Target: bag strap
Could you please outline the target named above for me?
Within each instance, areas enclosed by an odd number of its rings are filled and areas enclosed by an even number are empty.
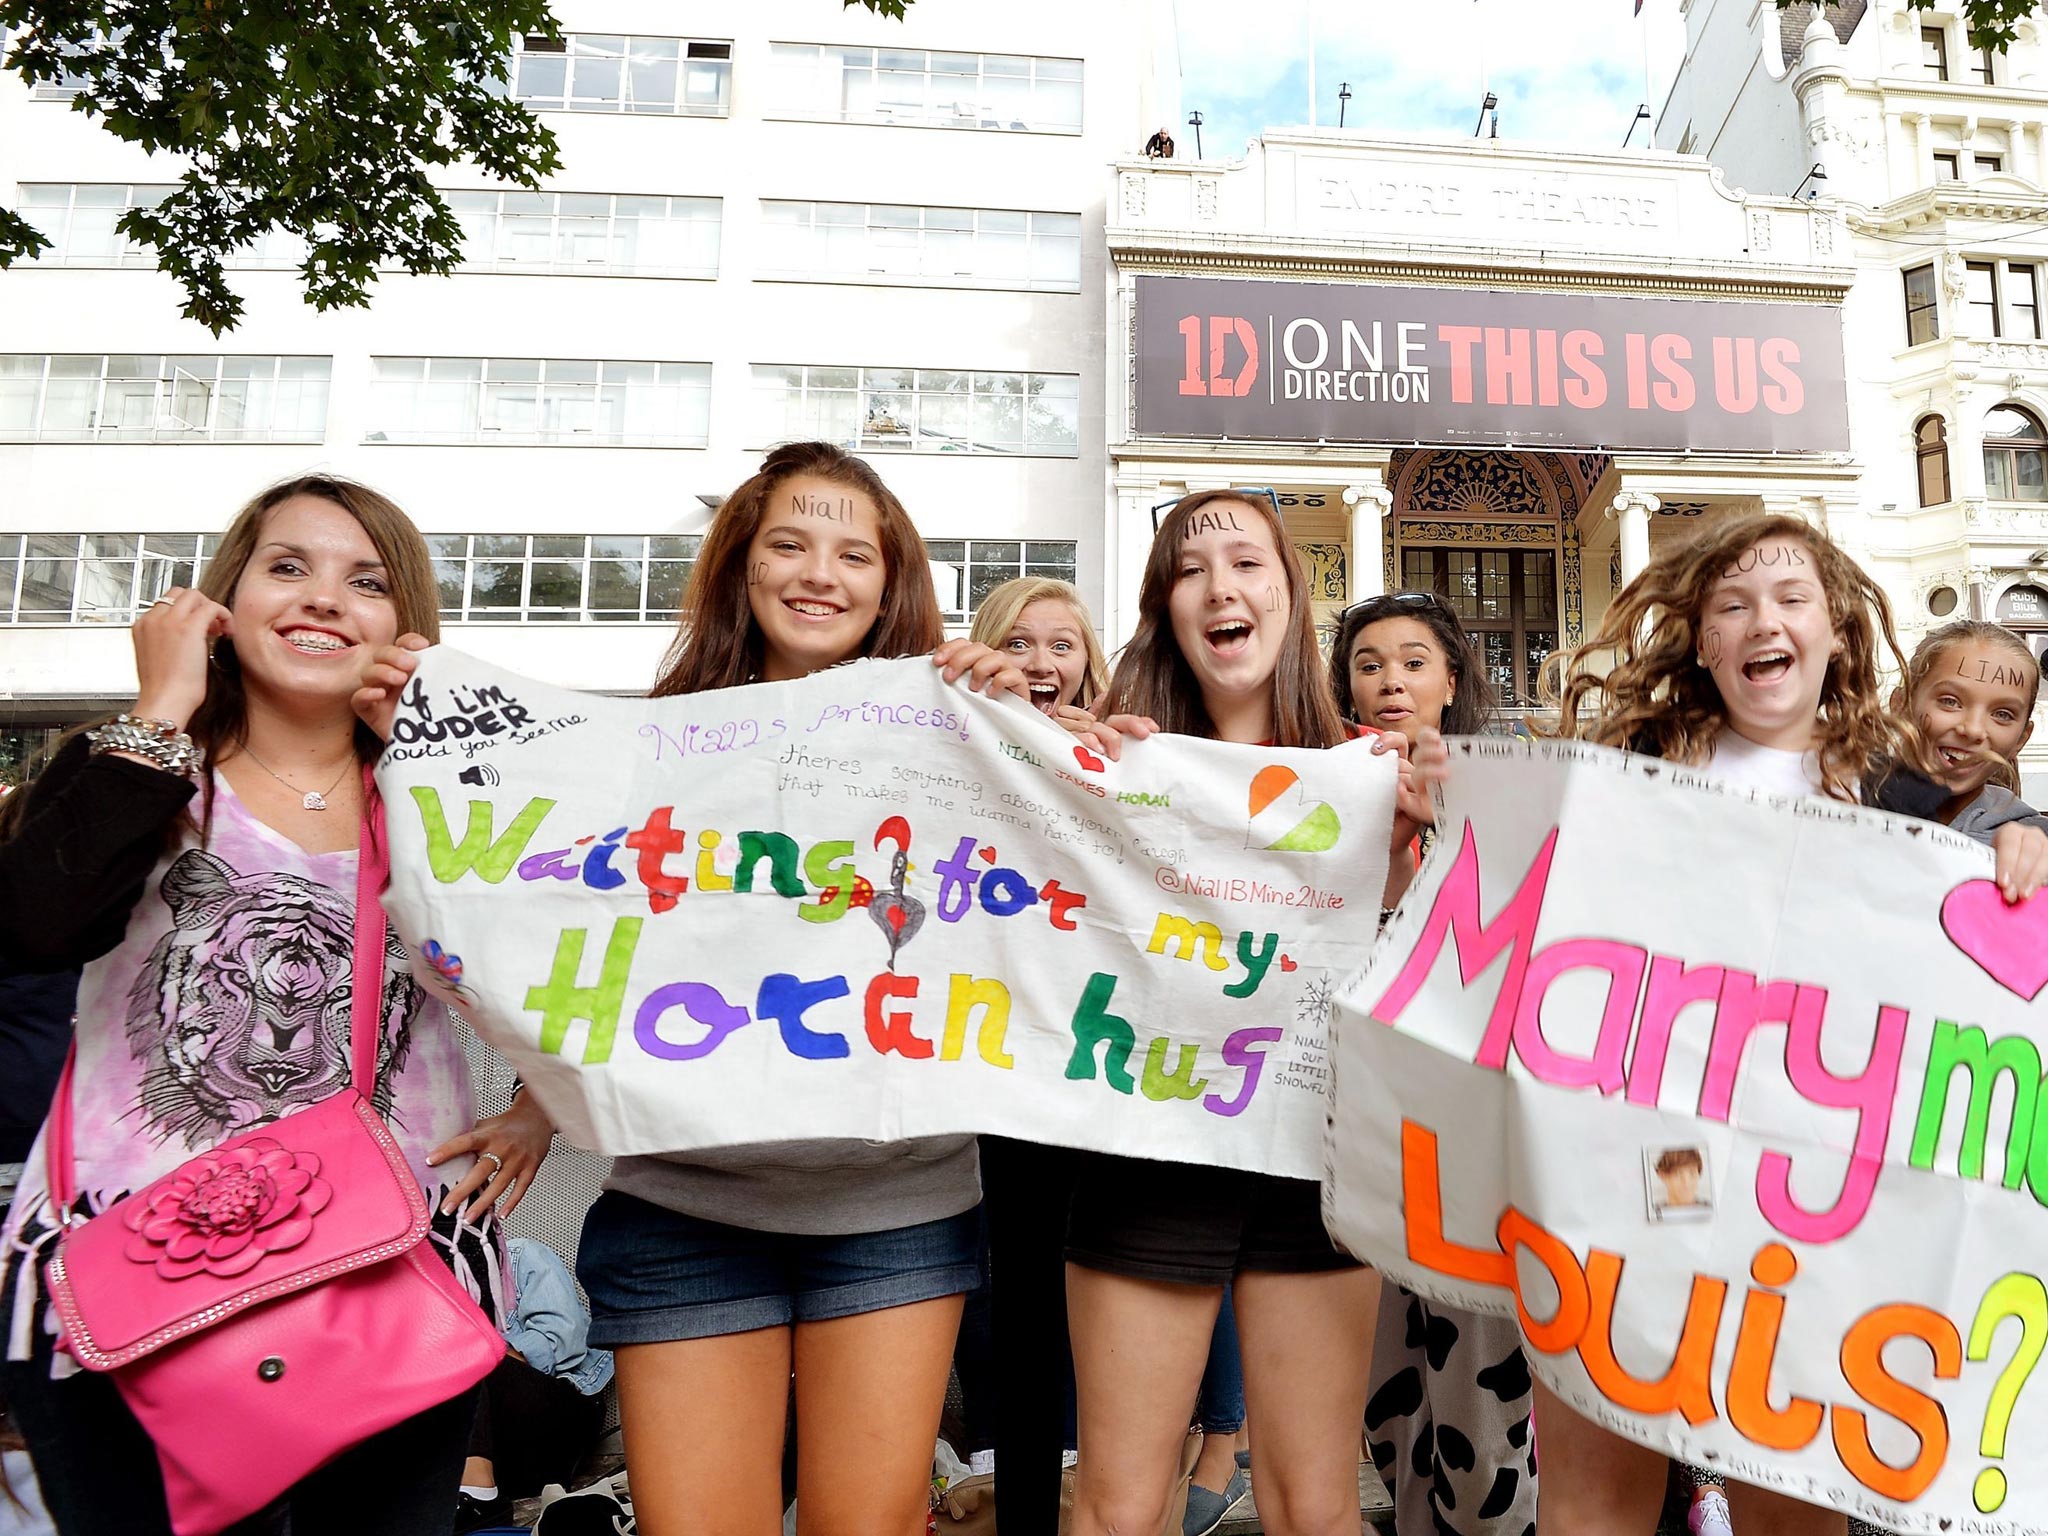
[[[363,765],[363,815],[359,841],[355,921],[353,925],[350,1027],[352,1086],[367,1099],[374,1088],[381,1033],[387,920],[380,897],[389,877],[389,856],[384,805],[376,789],[372,765]],[[75,1022],[73,1037],[54,1095],[45,1129],[46,1178],[54,1209],[58,1214],[69,1212],[77,1197],[73,1135],[73,1080],[77,1049]]]

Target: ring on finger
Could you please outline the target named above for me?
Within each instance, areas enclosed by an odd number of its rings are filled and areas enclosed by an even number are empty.
[[[487,1159],[494,1164],[494,1174],[502,1174],[504,1167],[504,1159],[499,1155],[486,1149],[475,1154],[480,1158]]]

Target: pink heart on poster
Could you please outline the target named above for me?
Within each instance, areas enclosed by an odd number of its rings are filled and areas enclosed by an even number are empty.
[[[2016,904],[2008,904],[1994,881],[1973,880],[1957,886],[1943,899],[1941,923],[1951,942],[2002,986],[2031,1003],[2048,985],[2048,899],[2031,898]]]

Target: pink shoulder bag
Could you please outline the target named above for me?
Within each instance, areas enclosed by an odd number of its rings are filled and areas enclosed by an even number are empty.
[[[432,1249],[428,1200],[388,1128],[370,1104],[380,1038],[386,923],[379,895],[388,873],[383,811],[366,772],[353,953],[351,1031],[352,1085],[318,1104],[221,1143],[60,1237],[46,1271],[66,1350],[87,1370],[107,1372],[156,1446],[176,1536],[211,1536],[259,1510],[353,1445],[472,1388],[503,1358],[506,1343]],[[75,1198],[70,1066],[68,1062],[49,1117],[48,1180],[56,1209],[68,1211]]]

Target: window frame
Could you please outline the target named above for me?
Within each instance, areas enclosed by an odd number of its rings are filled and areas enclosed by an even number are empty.
[[[715,280],[721,272],[723,251],[723,199],[715,195],[618,193],[566,190],[533,193],[514,188],[443,189],[464,231],[464,260],[454,271],[515,275],[624,276],[681,280]],[[666,217],[651,222],[687,229],[700,225],[711,226],[713,251],[709,265],[671,265],[634,260],[614,261],[610,255],[622,245],[624,224],[636,225],[634,247],[639,247],[638,227],[650,222],[643,213],[620,211],[621,204],[658,203],[666,204]],[[505,252],[508,234],[517,232],[517,223],[547,220],[546,259],[526,261]],[[565,210],[566,199],[606,199],[601,236],[589,216]],[[570,257],[569,242],[599,234],[607,257],[596,262]],[[507,208],[508,201],[544,198],[551,204],[546,213]],[[494,208],[471,207],[472,199],[494,198]],[[684,210],[709,210],[710,219],[689,216]]]
[[[28,530],[0,532],[0,628],[128,625],[171,586],[196,587],[223,536],[219,533],[130,533]],[[32,564],[70,566],[68,604],[61,616],[46,606],[23,618],[21,601]],[[110,582],[118,580],[126,602],[96,603],[87,598],[92,589],[108,595]],[[89,539],[133,545],[128,551],[96,551],[85,548]],[[30,553],[31,543],[46,545],[69,540],[69,555],[46,548]],[[187,544],[190,550],[148,547],[153,540],[160,545]],[[87,573],[97,564],[101,579],[93,583]]]
[[[1946,421],[1939,413],[1930,413],[1916,422],[1913,431],[1918,504],[1923,508],[1944,505],[1953,499],[1947,448]],[[1940,495],[1938,500],[1928,500],[1930,461],[1938,462]],[[1935,431],[1931,439],[1926,433],[1930,424]]]
[[[766,116],[771,120],[815,120],[984,132],[1016,132],[1079,136],[1085,131],[1087,113],[1085,60],[1059,55],[987,53],[770,40]],[[955,66],[966,58],[974,60],[975,111],[962,115],[955,97],[952,113],[939,112],[936,93],[968,78],[958,67],[934,69],[935,59]],[[1071,122],[1042,115],[1040,103],[1067,96],[1070,84],[1076,105]],[[847,85],[862,79],[876,92],[872,104],[864,108],[849,105]],[[882,101],[879,95],[885,88],[908,92],[915,82],[919,100]],[[1023,116],[1014,116],[1016,102],[1004,107],[1019,79],[1024,82]],[[808,49],[809,83],[798,77],[798,53]],[[838,107],[824,111],[811,103],[829,99],[838,101]],[[912,55],[922,56],[919,66],[903,62]],[[1021,73],[1010,66],[1020,63],[1029,67]],[[837,73],[827,90],[827,75]]]
[[[985,580],[989,587],[1024,576],[1048,576],[1074,584],[1076,577],[1079,541],[1020,538],[959,537],[932,535],[925,540],[943,623],[950,629],[970,628],[981,604],[973,595]],[[960,603],[948,607],[946,590],[956,575]],[[995,552],[1003,546],[1017,546],[1016,557],[1001,557]],[[956,560],[947,553],[957,544],[962,552]]]
[[[377,354],[370,359],[370,407],[362,441],[367,446],[447,446],[700,449],[708,448],[712,365],[707,361],[668,359],[601,359]],[[697,430],[651,433],[632,429],[634,389],[678,389],[676,425]],[[388,401],[407,393],[401,386],[415,386],[407,403],[413,421],[425,416],[430,424],[408,427],[387,424]],[[581,418],[595,421],[605,410],[616,409],[623,424],[617,433],[572,424]],[[523,400],[530,408],[531,426],[492,425],[516,414]],[[696,370],[671,381],[660,376],[667,369]],[[634,376],[647,367],[657,370],[652,381]],[[436,414],[459,425],[431,425]]]
[[[1902,269],[1907,346],[1912,347],[1940,339],[1941,331],[1938,283],[1933,262]],[[1915,277],[1925,278],[1924,302],[1916,303]],[[1926,332],[1925,336],[1915,336],[1916,320],[1925,317]]]
[[[433,564],[440,618],[444,623],[657,624],[668,627],[676,622],[692,570],[701,553],[704,534],[545,533],[514,534],[451,532],[425,534]],[[593,605],[599,566],[637,562],[638,601],[632,608]],[[535,601],[537,568],[577,566],[578,605]],[[494,605],[477,602],[477,568],[498,568],[518,566],[518,602]],[[672,603],[656,600],[656,566],[682,566],[676,575]],[[599,546],[638,542],[639,553],[628,554]],[[447,583],[452,575],[458,584],[459,602],[449,606]],[[579,553],[540,547],[580,541]],[[517,540],[517,553],[501,546]],[[460,550],[449,549],[450,541],[460,542]]]
[[[1932,70],[1935,81],[1948,82],[1950,78],[1947,31],[1945,26],[1933,24],[1923,24],[1920,29],[1921,53],[1922,68]],[[1933,59],[1928,57],[1930,43],[1933,51]]]
[[[822,435],[860,453],[954,454],[963,456],[1013,458],[1078,458],[1080,454],[1080,374],[1015,370],[919,369],[829,364],[753,364],[750,375],[752,405],[749,447],[765,449],[774,444]],[[1033,400],[1071,400],[1073,427],[1070,443],[1034,442],[1030,407]],[[982,420],[1003,411],[1001,405],[981,406],[980,401],[1020,400],[1019,435],[1014,449],[980,436]],[[850,393],[853,429],[847,437],[834,436],[818,422],[809,404],[814,395],[825,397],[843,408]],[[791,431],[790,382],[763,378],[771,374],[796,374],[796,432]],[[963,427],[947,430],[927,424],[963,414]],[[966,379],[967,389],[926,387],[927,377],[935,383]],[[815,373],[852,376],[852,383],[811,380]],[[767,397],[778,392],[784,402],[770,411]],[[1016,380],[1016,388],[982,382]],[[1040,383],[1060,385],[1057,391],[1033,387]]]
[[[1553,644],[1545,659],[1563,647],[1562,557],[1555,546],[1537,546],[1418,543],[1401,547],[1401,575],[1404,588],[1432,591],[1450,605],[1462,628],[1473,637],[1483,666],[1485,662],[1485,634],[1508,635],[1514,675],[1512,690],[1501,690],[1503,711],[1518,714],[1541,710],[1539,663],[1534,669],[1528,666],[1528,635],[1531,629],[1552,634]],[[1507,558],[1508,618],[1490,619],[1469,615],[1459,606],[1460,596],[1451,591],[1452,574],[1448,557],[1467,554],[1477,557],[1502,556]],[[1552,615],[1531,617],[1526,609],[1527,561],[1531,555],[1549,560]],[[1430,558],[1430,583],[1418,584],[1408,562],[1417,556]]]
[[[512,49],[503,88],[508,97],[535,110],[619,116],[696,117],[724,118],[731,116],[733,39],[650,33],[607,33],[587,29],[561,33],[558,42],[529,35],[519,38]],[[520,61],[527,56],[563,58],[562,85],[557,93],[525,95],[519,89]],[[648,63],[673,62],[674,80],[668,105],[656,106],[634,95],[635,59]],[[615,95],[578,95],[578,61],[587,60],[600,65],[613,57],[620,60]],[[708,70],[717,80],[716,98],[707,103],[691,103],[692,65],[701,73]],[[635,44],[672,45],[672,51],[657,47],[635,54]],[[616,51],[597,46],[617,42]]]
[[[2032,436],[2009,435],[1994,437],[1987,433],[1982,440],[1987,499],[2014,501],[2048,501],[2048,430],[2044,430],[2040,417],[2029,408],[2015,401],[2005,399],[1986,411],[1985,421],[1998,411],[2011,411],[2025,419],[2032,429]],[[2008,493],[2018,493],[2022,484],[2019,473],[2019,456],[2023,453],[2035,454],[2043,472],[2040,484],[2032,494],[1998,494],[1993,488],[2001,479]],[[2003,472],[1994,471],[1994,461],[2004,460]]]
[[[142,443],[154,445],[324,443],[332,390],[332,357],[295,354],[62,354],[0,353],[0,364],[14,359],[39,359],[31,393],[30,425],[18,430],[0,426],[0,443]],[[48,420],[54,379],[64,382],[59,396],[69,403],[84,403],[86,423],[83,427],[52,427]],[[318,383],[318,427],[275,425],[282,416],[304,416],[308,386]],[[108,421],[110,413],[126,415],[143,400],[142,385],[149,385],[147,425]],[[271,425],[252,428],[228,416],[245,412],[253,400],[266,408]],[[0,374],[0,395],[11,393],[5,386],[29,379],[26,371]],[[195,396],[205,401],[205,422],[195,427],[189,410]],[[203,375],[195,363],[212,365]]]
[[[892,286],[949,287],[1077,294],[1082,291],[1083,224],[1080,213],[1046,210],[761,198],[763,230],[806,230],[803,259],[778,266],[770,255],[753,275],[767,281],[825,281]],[[1035,278],[1042,242],[1072,243],[1072,277]],[[933,271],[951,242],[942,237],[962,236],[975,270]],[[981,271],[982,264],[997,265],[993,254],[1008,240],[1021,241],[1021,274]],[[860,231],[859,249],[846,252],[859,260],[817,260],[821,249],[829,256],[852,243],[824,239],[823,231]],[[916,270],[905,272],[877,269],[874,259],[885,251],[914,252]],[[1022,219],[1022,230],[997,228],[997,220]],[[858,220],[820,217],[826,209],[838,214],[858,214]],[[968,220],[967,228],[934,220],[934,216]],[[781,217],[787,210],[802,210],[800,217]],[[885,238],[914,234],[915,241]],[[911,214],[917,217],[914,225],[902,221]]]
[[[1973,260],[1965,259],[1966,286],[1964,291],[1963,310],[1967,321],[1960,329],[1962,334],[1973,339],[2000,339],[2003,335],[2003,311],[2000,263],[1994,260]],[[1987,280],[1990,288],[1989,302],[1973,296],[1971,280],[1980,276]],[[1988,313],[1992,329],[1987,337],[1968,321],[1980,311]]]
[[[1936,150],[1930,153],[1936,171],[1935,182],[1961,182],[1961,151]],[[1945,168],[1948,173],[1945,177],[1941,173]]]
[[[1996,81],[1993,65],[1993,50],[1988,47],[1975,47],[1971,49],[1973,61],[1970,72],[1976,83],[1986,86],[1996,86]]]

